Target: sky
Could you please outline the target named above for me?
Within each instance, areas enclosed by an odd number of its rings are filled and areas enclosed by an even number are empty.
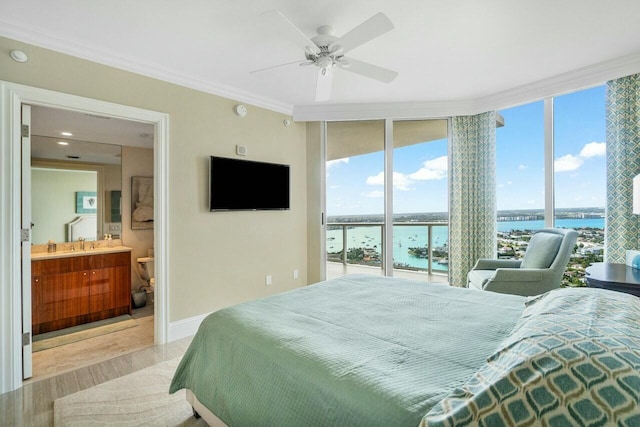
[[[604,207],[606,190],[605,127],[605,86],[554,97],[554,157],[555,203],[557,208]],[[498,210],[533,209],[544,209],[544,131],[543,100],[499,111],[504,118],[505,126],[496,129],[496,194]],[[448,210],[447,187],[447,139],[442,139],[394,149],[394,177],[393,204],[395,213],[444,212]],[[383,189],[383,152],[378,152],[327,162],[327,215],[381,214],[384,208]]]

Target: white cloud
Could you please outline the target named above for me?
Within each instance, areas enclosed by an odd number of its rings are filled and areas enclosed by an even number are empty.
[[[409,175],[409,178],[413,180],[438,180],[446,178],[448,169],[448,156],[442,156],[440,157],[423,162],[423,167],[417,171]]]
[[[374,185],[383,186],[384,184],[384,172],[381,172],[374,176],[369,176],[366,180],[366,184],[369,185]]]
[[[397,172],[394,172],[393,175],[394,189],[402,191],[409,191],[411,188],[411,186],[414,182],[408,175]],[[378,175],[367,177],[366,183],[367,185],[380,186],[384,186],[384,173],[380,172]]]
[[[574,156],[570,154],[555,159],[554,164],[554,171],[559,172],[572,171],[578,169],[582,165],[584,161],[582,158]]]
[[[554,162],[554,172],[560,172],[573,171],[578,169],[584,164],[585,160],[595,157],[600,157],[606,154],[606,142],[591,142],[586,144],[585,144],[578,155],[568,154],[555,159]]]
[[[518,167],[519,170],[524,170],[528,169],[528,166],[523,164],[520,164]]]
[[[447,156],[443,156],[431,160],[425,161],[419,170],[410,174],[405,174],[398,172],[393,172],[393,177],[394,189],[401,191],[410,191],[415,183],[415,181],[438,180],[446,178],[447,174],[448,164]],[[376,175],[370,176],[366,179],[366,185],[384,186],[384,172],[381,172]]]
[[[337,165],[344,163],[344,164],[348,164],[349,162],[349,158],[342,158],[344,159],[339,159],[327,161],[326,164],[326,168],[327,170]]]
[[[606,155],[606,142],[590,142],[584,146],[580,152],[580,157],[587,158],[598,157]]]

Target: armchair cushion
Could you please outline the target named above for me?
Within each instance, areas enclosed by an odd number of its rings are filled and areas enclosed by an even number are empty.
[[[532,236],[520,266],[522,268],[549,268],[552,263],[555,259],[563,239],[563,236],[559,234],[541,233],[537,233]]]
[[[478,290],[483,290],[484,287],[489,279],[495,274],[495,270],[470,270],[468,277],[468,287]]]

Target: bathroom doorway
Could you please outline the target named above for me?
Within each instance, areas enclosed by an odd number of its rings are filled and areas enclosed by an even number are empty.
[[[166,298],[169,283],[167,266],[169,262],[168,243],[168,149],[169,139],[168,130],[169,118],[168,114],[36,88],[8,82],[0,82],[0,91],[5,102],[0,111],[4,123],[8,124],[7,131],[0,134],[0,139],[7,152],[5,178],[9,178],[3,188],[7,189],[2,199],[3,210],[6,214],[2,222],[3,230],[14,230],[23,232],[8,232],[2,244],[3,253],[7,254],[3,276],[11,286],[5,293],[12,296],[6,300],[2,311],[0,328],[5,333],[4,362],[1,368],[2,390],[9,391],[21,387],[23,383],[23,371],[31,371],[31,359],[23,358],[23,348],[30,346],[30,329],[26,328],[29,333],[23,334],[25,319],[31,320],[31,299],[21,298],[24,288],[31,292],[30,275],[22,275],[22,247],[30,248],[30,240],[25,240],[25,246],[22,238],[26,233],[22,227],[21,212],[21,176],[23,169],[20,151],[22,135],[21,109],[24,104],[45,106],[97,115],[122,118],[151,124],[154,130],[154,176],[155,194],[154,243],[156,263],[155,272],[156,280],[154,312],[154,344],[164,344],[168,338],[168,302]],[[24,257],[26,263],[30,259]]]
[[[86,231],[84,237],[88,245],[100,244],[104,235],[131,248],[131,291],[138,291],[144,284],[136,259],[153,251],[154,239],[153,229],[139,232],[131,228],[129,205],[122,202],[122,194],[129,195],[131,176],[141,174],[154,177],[153,125],[121,119],[42,106],[32,105],[31,109],[31,243],[33,249],[48,242],[54,242],[60,250],[73,245],[75,240],[67,229],[75,219],[92,220],[94,232]],[[33,336],[32,380],[38,380],[154,344],[154,334],[152,294],[142,302],[133,306],[132,317],[113,323],[103,321]],[[96,213],[78,212],[77,207],[65,202],[79,192],[95,194]],[[97,323],[100,327],[87,328]]]

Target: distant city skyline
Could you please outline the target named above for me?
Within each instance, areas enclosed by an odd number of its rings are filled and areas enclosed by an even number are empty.
[[[605,86],[590,89],[554,98],[554,171],[556,208],[604,207],[606,193]],[[504,118],[505,126],[496,129],[496,193],[498,210],[544,209],[544,128],[543,101],[536,102],[499,111]],[[394,149],[394,211],[400,213],[431,212],[444,212],[448,210],[447,178],[448,174],[447,139],[433,141]],[[384,210],[383,194],[383,151],[327,162],[327,215],[380,214]]]

